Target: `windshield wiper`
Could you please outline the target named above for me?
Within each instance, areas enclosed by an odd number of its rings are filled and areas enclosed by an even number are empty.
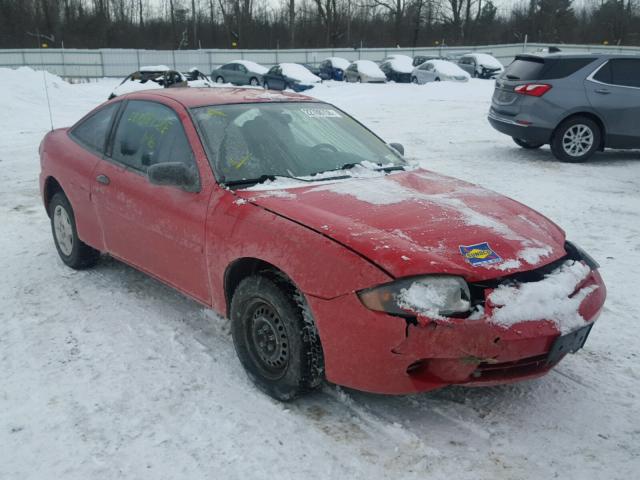
[[[258,177],[247,179],[242,179],[225,181],[223,182],[225,186],[236,186],[243,185],[258,184],[263,183],[268,180],[275,181],[278,176],[274,175],[265,174]]]
[[[405,170],[405,166],[399,165],[392,165],[394,166],[390,166],[378,168],[377,167],[376,171],[383,171],[389,173],[387,172],[396,171],[403,171]]]

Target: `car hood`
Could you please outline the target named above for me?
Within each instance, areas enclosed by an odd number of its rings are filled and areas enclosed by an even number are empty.
[[[446,273],[464,276],[469,281],[485,280],[536,268],[554,261],[565,255],[563,231],[546,217],[515,201],[475,185],[420,169],[407,172],[296,187],[291,182],[281,181],[282,188],[278,188],[278,181],[234,193],[245,200],[314,230],[365,257],[395,278],[423,274]]]

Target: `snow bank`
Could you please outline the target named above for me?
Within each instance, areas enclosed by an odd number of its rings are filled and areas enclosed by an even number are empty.
[[[501,285],[488,296],[487,300],[497,307],[488,321],[496,324],[507,327],[523,321],[546,320],[554,322],[563,334],[585,325],[585,321],[578,312],[581,302],[598,287],[594,286],[584,287],[574,294],[578,285],[590,274],[590,268],[581,262],[568,261],[559,268],[538,282],[524,283],[517,285]]]
[[[284,75],[304,83],[318,83],[322,80],[320,78],[312,73],[305,67],[301,65],[293,63],[281,63],[280,66]]]
[[[268,73],[268,68],[255,62],[244,60],[235,60],[231,62],[232,63],[239,64],[244,66],[250,71],[262,75]]]
[[[339,68],[343,70],[346,70],[350,64],[351,63],[347,60],[343,58],[339,57],[330,57],[326,59],[325,58],[325,62],[327,60],[331,61],[332,66],[335,68]]]

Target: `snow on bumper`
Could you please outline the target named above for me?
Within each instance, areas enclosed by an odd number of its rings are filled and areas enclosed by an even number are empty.
[[[311,298],[310,303],[315,316],[324,351],[326,375],[329,381],[345,386],[376,393],[401,394],[432,390],[451,384],[488,385],[507,383],[543,375],[554,365],[547,362],[547,356],[554,342],[561,333],[557,319],[520,320],[511,324],[496,323],[492,316],[497,308],[488,301],[483,315],[479,318],[453,319],[433,319],[420,316],[417,323],[407,323],[405,319],[366,309],[354,294],[330,300]],[[580,282],[572,296],[584,291],[576,308],[584,326],[597,320],[605,299],[606,290],[598,271],[590,271]],[[490,299],[491,291],[486,291],[486,298]]]

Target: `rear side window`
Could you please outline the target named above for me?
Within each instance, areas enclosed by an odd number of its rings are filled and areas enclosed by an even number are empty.
[[[114,103],[106,106],[92,115],[88,118],[84,120],[71,131],[71,136],[89,148],[98,152],[104,153],[107,135],[108,135],[112,118],[121,103]]]
[[[129,101],[118,124],[117,130],[114,136],[112,158],[116,161],[138,171],[145,172],[149,166],[160,163],[175,162],[181,162],[195,169],[195,160],[187,138],[177,114],[171,108],[151,101]]]
[[[601,82],[609,84],[632,87],[640,88],[640,60],[632,59],[613,59],[608,62],[594,75],[594,79]]]
[[[516,80],[548,80],[566,78],[594,61],[594,58],[576,58],[546,59],[530,59],[516,58],[507,68],[505,72],[505,77]]]

